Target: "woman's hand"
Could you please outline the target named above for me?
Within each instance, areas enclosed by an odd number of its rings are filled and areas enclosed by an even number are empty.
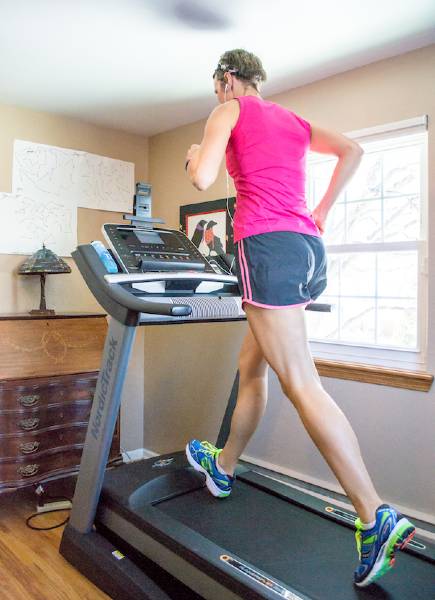
[[[316,225],[320,231],[321,235],[323,235],[325,230],[327,213],[322,210],[318,205],[313,211],[312,213],[311,213]]]

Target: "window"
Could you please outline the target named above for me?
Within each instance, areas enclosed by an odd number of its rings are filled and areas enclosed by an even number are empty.
[[[308,332],[314,354],[319,357],[342,358],[395,366],[399,363],[421,365],[425,360],[427,276],[427,220],[427,118],[422,117],[377,128],[345,134],[360,143],[365,152],[358,170],[334,204],[329,214],[323,239],[328,253],[328,286],[319,301],[331,303],[334,310],[330,313],[306,313]],[[307,165],[307,202],[311,210],[317,205],[328,187],[337,159],[330,156],[309,153]]]

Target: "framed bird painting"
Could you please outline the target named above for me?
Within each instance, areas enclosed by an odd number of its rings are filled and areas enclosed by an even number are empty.
[[[235,197],[227,198],[180,206],[180,230],[184,232],[206,258],[234,254],[233,230],[232,223],[235,207]]]

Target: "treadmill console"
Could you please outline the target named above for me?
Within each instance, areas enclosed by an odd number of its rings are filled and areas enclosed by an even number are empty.
[[[223,270],[214,259],[209,262],[183,232],[161,228],[150,228],[130,225],[106,224],[102,227],[104,235],[116,259],[124,272],[134,274],[157,271],[196,271],[223,274]]]

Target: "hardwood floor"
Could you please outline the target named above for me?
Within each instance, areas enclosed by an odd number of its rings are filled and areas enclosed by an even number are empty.
[[[49,531],[35,531],[28,528],[25,522],[27,517],[35,511],[35,497],[32,491],[22,491],[0,495],[0,600],[106,600],[110,597],[99,590],[64,560],[58,552],[63,527]],[[63,520],[69,514],[65,511],[52,514],[40,515],[33,524],[40,526],[50,526]]]

